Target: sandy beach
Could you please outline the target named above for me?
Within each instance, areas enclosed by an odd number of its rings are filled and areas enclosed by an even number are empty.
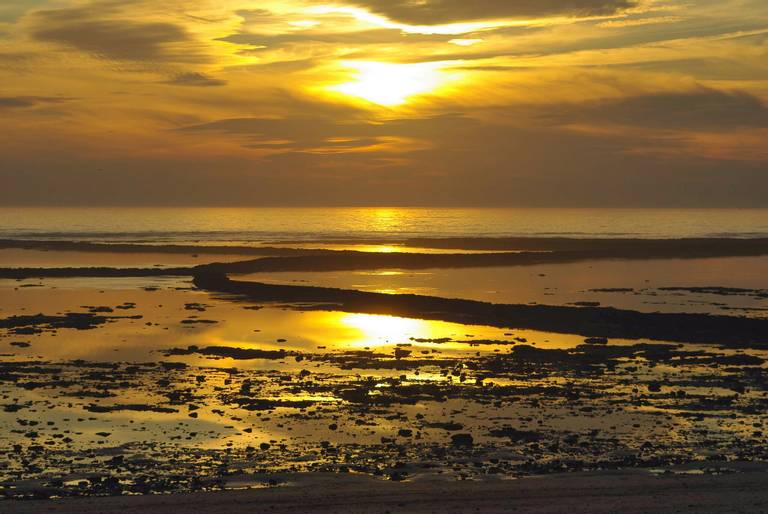
[[[320,476],[296,477],[289,486],[232,492],[109,498],[92,498],[52,501],[5,502],[3,506],[9,514],[75,512],[86,514],[107,512],[170,513],[195,511],[200,513],[235,512],[267,512],[284,513],[309,512],[328,513],[341,512],[378,514],[388,512],[411,513],[457,513],[472,512],[495,513],[658,513],[729,513],[762,512],[768,509],[767,475],[763,467],[744,473],[716,476],[697,476],[683,475],[656,477],[637,471],[558,475],[517,480],[503,480],[472,482],[452,482],[429,480],[406,483],[374,481],[361,477]]]

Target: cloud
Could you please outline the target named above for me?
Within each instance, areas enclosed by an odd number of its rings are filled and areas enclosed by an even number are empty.
[[[227,81],[211,77],[203,73],[193,72],[188,72],[184,73],[180,73],[174,76],[169,80],[163,83],[173,85],[201,87],[208,87],[223,86],[227,84]]]
[[[32,17],[34,25],[31,31],[32,37],[39,41],[65,45],[101,58],[117,60],[144,61],[162,61],[181,56],[170,48],[173,44],[189,42],[192,38],[182,26],[166,22],[144,21],[106,17],[113,12],[108,8],[101,12],[97,9],[81,8],[37,11]]]
[[[404,34],[400,29],[377,29],[343,32],[323,32],[322,28],[312,31],[303,31],[290,33],[272,34],[265,34],[245,32],[229,35],[219,39],[223,41],[243,45],[268,48],[297,43],[317,43],[343,45],[383,44],[446,41],[452,38],[444,35],[416,34]]]
[[[245,140],[244,147],[259,149],[269,149],[281,152],[325,151],[353,151],[379,143],[382,137],[394,135],[397,131],[383,125],[361,122],[352,122],[344,123],[321,117],[291,117],[289,118],[237,118],[220,120],[179,129],[185,133],[214,133],[240,137]]]
[[[435,116],[412,118],[398,118],[381,121],[357,120],[343,120],[315,115],[295,116],[283,118],[236,118],[219,120],[178,129],[182,133],[212,133],[236,137],[248,148],[270,149],[282,154],[296,152],[338,153],[355,152],[378,145],[376,149],[385,153],[409,154],[426,146],[432,146],[437,135],[444,139],[455,134],[464,134],[479,123],[472,118],[458,114],[446,114]],[[397,144],[387,145],[388,141]]]
[[[104,157],[90,152],[78,157],[39,138],[33,141],[41,151],[6,149],[7,166],[0,168],[0,180],[10,188],[0,188],[0,201],[36,203],[46,199],[68,203],[111,203],[177,205],[352,205],[424,205],[657,206],[766,206],[764,162],[710,160],[683,153],[671,157],[648,154],[627,155],[626,149],[639,141],[620,132],[599,134],[572,132],[523,120],[516,124],[493,123],[458,115],[370,122],[358,121],[348,123],[312,116],[283,119],[246,118],[222,120],[183,129],[177,156],[137,153],[133,147]],[[223,138],[246,145],[267,145],[270,138],[284,137],[310,145],[320,141],[328,148],[333,142],[323,143],[324,134],[361,140],[393,134],[421,139],[429,143],[397,154],[375,151],[311,152],[294,143],[265,159],[224,147],[219,154],[195,151],[194,133],[209,142]]]
[[[63,103],[72,100],[71,98],[57,97],[31,96],[15,96],[11,97],[0,97],[0,109],[7,108],[27,108],[45,104],[54,104]]]
[[[45,3],[48,0],[7,0],[2,4],[0,4],[0,23],[6,22],[7,23],[13,22],[24,15],[27,12]]]
[[[462,0],[424,0],[417,2],[410,0],[356,0],[355,4],[399,22],[417,25],[432,25],[481,20],[507,18],[532,18],[552,16],[573,16],[573,17],[611,14],[636,5],[636,0]]]
[[[683,0],[293,0],[257,3],[268,10],[237,10],[254,3],[134,0],[19,0],[33,6],[0,27],[9,34],[0,53],[0,185],[0,202],[128,203],[247,204],[282,203],[497,205],[768,205],[766,63],[765,0],[705,0],[693,6]],[[430,94],[415,96],[401,106],[385,108],[330,91],[328,87],[354,78],[348,60],[398,63],[450,61],[444,71],[453,78]],[[483,38],[483,43],[463,48],[447,42],[457,35],[440,33],[436,24],[504,19],[508,22],[468,25],[466,39]],[[343,6],[365,9],[401,23],[387,23]],[[702,84],[750,92],[721,91],[697,86]],[[411,33],[402,23],[425,25]],[[479,25],[500,27],[472,33]],[[59,94],[82,98],[68,103]],[[310,8],[322,4],[336,6],[327,10]]]
[[[737,159],[762,159],[766,153],[753,148],[759,131],[768,129],[768,108],[759,98],[746,93],[699,88],[687,91],[645,94],[577,103],[557,102],[546,105],[523,105],[495,106],[496,121],[485,122],[469,113],[380,120],[351,119],[338,116],[299,115],[282,118],[234,118],[220,120],[179,129],[183,133],[204,133],[231,136],[248,148],[269,149],[282,154],[307,151],[322,152],[354,152],[373,145],[395,140],[410,143],[387,147],[387,153],[398,153],[418,161],[420,151],[426,148],[441,148],[447,156],[464,146],[467,153],[483,155],[478,149],[486,147],[496,134],[517,132],[528,140],[535,132],[543,140],[566,138],[565,132],[583,133],[586,143],[603,145],[607,143],[613,153],[625,156],[654,149],[661,155]],[[488,149],[488,155],[500,156],[506,152],[502,147]],[[590,161],[597,156],[584,156]],[[475,134],[486,134],[478,139]]]
[[[728,92],[705,88],[701,88],[693,91],[674,93],[654,94],[599,101],[571,107],[564,107],[560,113],[548,115],[553,119],[566,123],[609,124],[680,130],[714,130],[768,127],[768,108],[759,98],[744,92]]]
[[[611,20],[603,22],[597,24],[598,27],[603,28],[610,28],[633,27],[666,23],[675,23],[684,20],[684,18],[679,16],[655,16],[657,17],[652,17],[629,19]]]

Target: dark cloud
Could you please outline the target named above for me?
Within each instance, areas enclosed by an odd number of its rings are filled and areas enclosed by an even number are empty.
[[[760,99],[743,92],[727,92],[704,88],[689,92],[671,93],[638,96],[590,103],[582,105],[562,108],[560,112],[548,115],[549,119],[570,122],[625,125],[663,129],[718,130],[745,127],[768,127],[768,108]]]
[[[208,87],[223,86],[227,84],[227,81],[214,78],[202,73],[192,72],[188,72],[186,73],[180,73],[175,75],[169,80],[165,82],[166,84],[183,86],[204,87]]]
[[[183,27],[175,24],[163,22],[148,22],[106,17],[100,19],[98,9],[73,8],[67,9],[38,11],[32,16],[34,24],[31,33],[32,37],[40,41],[66,45],[101,58],[117,60],[150,61],[159,61],[180,56],[168,49],[171,44],[191,41],[191,37]]]
[[[716,56],[711,57],[675,59],[613,64],[607,67],[621,70],[626,69],[647,72],[663,73],[673,69],[679,73],[683,73],[696,78],[701,81],[723,80],[738,81],[761,80],[768,80],[768,60],[760,63],[749,62],[739,56],[728,58]]]
[[[46,104],[56,104],[66,102],[72,100],[71,98],[57,97],[31,96],[22,96],[4,97],[0,96],[0,109],[7,108],[24,108],[33,107]]]
[[[503,18],[530,18],[562,15],[575,17],[582,16],[611,14],[636,5],[636,0],[425,0],[416,2],[412,0],[357,0],[353,3],[394,20],[410,24],[429,25]]]

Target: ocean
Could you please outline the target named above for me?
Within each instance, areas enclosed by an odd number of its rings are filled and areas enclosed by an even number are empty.
[[[346,241],[367,240],[392,241],[418,237],[496,237],[513,236],[599,238],[768,237],[768,209],[564,209],[542,208],[263,208],[101,208],[6,208],[0,208],[0,238],[207,244],[235,243],[240,244],[291,241]]]

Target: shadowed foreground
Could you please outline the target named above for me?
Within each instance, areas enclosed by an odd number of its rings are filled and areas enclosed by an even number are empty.
[[[583,473],[508,481],[459,482],[424,480],[407,483],[388,482],[357,476],[341,478],[337,475],[299,476],[292,486],[275,488],[212,493],[71,499],[56,501],[11,501],[1,504],[5,513],[20,513],[77,512],[83,514],[110,512],[172,513],[193,511],[199,514],[225,512],[266,512],[283,513],[306,512],[358,512],[363,513],[396,512],[400,513],[451,512],[585,513],[606,512],[638,513],[643,512],[765,512],[768,508],[768,473],[760,470],[723,475],[676,475],[657,477],[641,471],[626,471],[607,474]]]

